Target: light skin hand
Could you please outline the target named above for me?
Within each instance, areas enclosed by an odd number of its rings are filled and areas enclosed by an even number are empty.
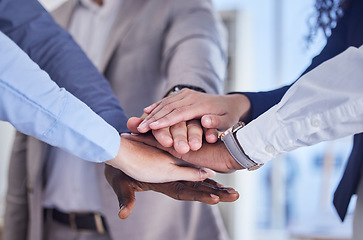
[[[165,147],[169,147],[173,146],[177,152],[182,154],[187,152],[190,150],[196,151],[202,146],[203,130],[199,120],[190,120],[190,121],[178,123],[170,127],[167,127],[156,130],[152,130],[153,135],[161,145]],[[134,133],[138,133],[137,126],[142,122],[143,118],[138,118],[134,117],[129,119],[128,124],[128,128]],[[210,134],[215,134],[215,132],[210,131]]]
[[[159,143],[155,139],[151,134],[141,134],[137,135],[123,134],[122,136],[126,138],[141,142],[151,146],[156,147],[163,150],[168,152],[177,158],[181,159],[194,165],[211,169],[220,172],[227,173],[244,168],[236,162],[227,149],[223,143],[219,141],[213,144],[203,143],[202,147],[197,151],[191,151],[185,154],[181,154],[177,152],[174,148],[168,148],[164,147]]]
[[[145,119],[138,127],[139,132],[144,133],[151,129],[155,130],[166,127],[171,126],[183,121],[187,121],[193,119],[201,119],[201,123],[203,127],[211,129],[216,129],[223,131],[232,126],[240,120],[244,120],[248,118],[250,113],[250,103],[247,97],[242,94],[218,95],[208,94],[195,91],[188,89],[184,89],[179,92],[155,103],[144,109],[145,113],[149,114]]]
[[[131,177],[140,181],[158,183],[183,180],[188,181],[201,181],[209,177],[213,177],[213,173],[205,169],[201,169],[192,167],[180,166],[180,160],[163,151],[147,145],[146,144],[121,137],[121,141],[119,151],[115,158],[105,162],[108,164],[123,171],[126,174]]]
[[[197,201],[209,204],[216,204],[220,202],[232,202],[238,200],[239,194],[232,188],[226,188],[211,179],[207,179],[201,182],[194,182],[182,181],[163,183],[149,183],[138,181],[128,176],[121,171],[106,164],[105,171],[105,175],[107,180],[113,189],[117,196],[119,203],[120,210],[118,214],[119,218],[125,219],[130,215],[134,208],[136,203],[135,192],[147,191],[150,190],[161,193],[178,200],[193,201]]]

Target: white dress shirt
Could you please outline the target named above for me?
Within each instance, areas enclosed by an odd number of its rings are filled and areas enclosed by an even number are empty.
[[[90,161],[101,162],[114,158],[119,150],[120,138],[117,131],[96,114],[86,105],[64,89],[59,87],[52,81],[47,73],[40,69],[38,65],[31,60],[16,44],[1,32],[0,34],[0,120],[7,121],[20,131],[24,133],[35,137],[54,146],[57,146],[77,156]]]
[[[252,159],[258,163],[264,163],[274,158],[280,154],[291,151],[302,146],[309,146],[324,141],[331,140],[363,132],[363,45],[359,48],[351,47],[331,60],[325,62],[300,78],[286,93],[279,103],[237,132],[237,138],[245,153]]]
[[[101,212],[102,205],[100,195],[98,173],[103,166],[97,166],[97,164],[87,162],[68,153],[58,148],[51,148],[46,166],[46,183],[43,204],[44,208],[56,208],[65,212]],[[75,40],[91,60],[95,66],[99,68],[101,63],[105,46],[107,42],[111,27],[114,23],[121,6],[122,0],[103,0],[103,5],[100,6],[91,0],[80,0],[74,11],[70,24],[69,31]]]

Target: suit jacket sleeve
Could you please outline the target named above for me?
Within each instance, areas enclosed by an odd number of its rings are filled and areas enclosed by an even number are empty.
[[[29,216],[28,215],[29,211],[28,207],[27,186],[27,164],[24,163],[24,159],[26,158],[26,149],[27,137],[21,133],[17,132],[15,138],[10,160],[9,165],[8,179],[8,183],[6,197],[6,206],[4,216],[3,239],[7,240],[12,239],[17,239],[22,240],[27,239],[28,225]]]
[[[120,132],[127,131],[126,123],[127,119],[117,99],[115,98],[109,85],[105,78],[101,75],[74,41],[69,34],[56,24],[46,10],[35,0],[0,0],[0,29],[22,48],[41,68],[48,72],[52,79],[61,87],[65,88],[74,95],[89,106],[98,114]]]
[[[174,86],[180,84],[191,85],[202,88],[207,92],[214,93],[221,93],[222,91],[226,68],[226,35],[225,30],[210,1],[192,0],[175,0],[170,2],[171,11],[169,22],[169,27],[167,30],[163,45],[162,62],[162,69],[165,75],[168,80],[165,92],[169,90]]]
[[[321,52],[316,56],[312,60],[310,65],[303,73],[300,77],[326,61],[343,52],[347,47],[346,41],[349,22],[353,20],[351,11],[353,8],[352,6],[345,14],[343,18],[338,23],[336,28],[332,31],[332,35],[328,39],[327,43]],[[250,100],[251,104],[251,112],[252,120],[256,118],[269,109],[273,106],[280,102],[280,101],[286,92],[293,84],[270,91],[262,92],[243,92]],[[358,47],[362,44],[357,43],[354,47]]]

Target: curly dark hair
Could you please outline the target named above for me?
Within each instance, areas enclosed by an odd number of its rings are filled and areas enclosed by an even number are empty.
[[[310,28],[309,34],[306,38],[307,42],[310,43],[312,42],[319,31],[321,30],[325,36],[325,37],[329,37],[331,35],[331,31],[336,25],[338,20],[343,16],[351,1],[352,0],[316,0],[315,5],[315,9],[316,9],[315,13],[310,16],[308,20],[308,24]]]

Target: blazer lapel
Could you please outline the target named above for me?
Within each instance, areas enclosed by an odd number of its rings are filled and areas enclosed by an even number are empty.
[[[100,67],[101,71],[104,71],[112,55],[116,48],[122,41],[125,38],[132,27],[135,21],[138,17],[141,12],[145,0],[123,0],[120,12],[117,17],[111,29],[109,37],[108,43],[105,48],[102,62]]]

